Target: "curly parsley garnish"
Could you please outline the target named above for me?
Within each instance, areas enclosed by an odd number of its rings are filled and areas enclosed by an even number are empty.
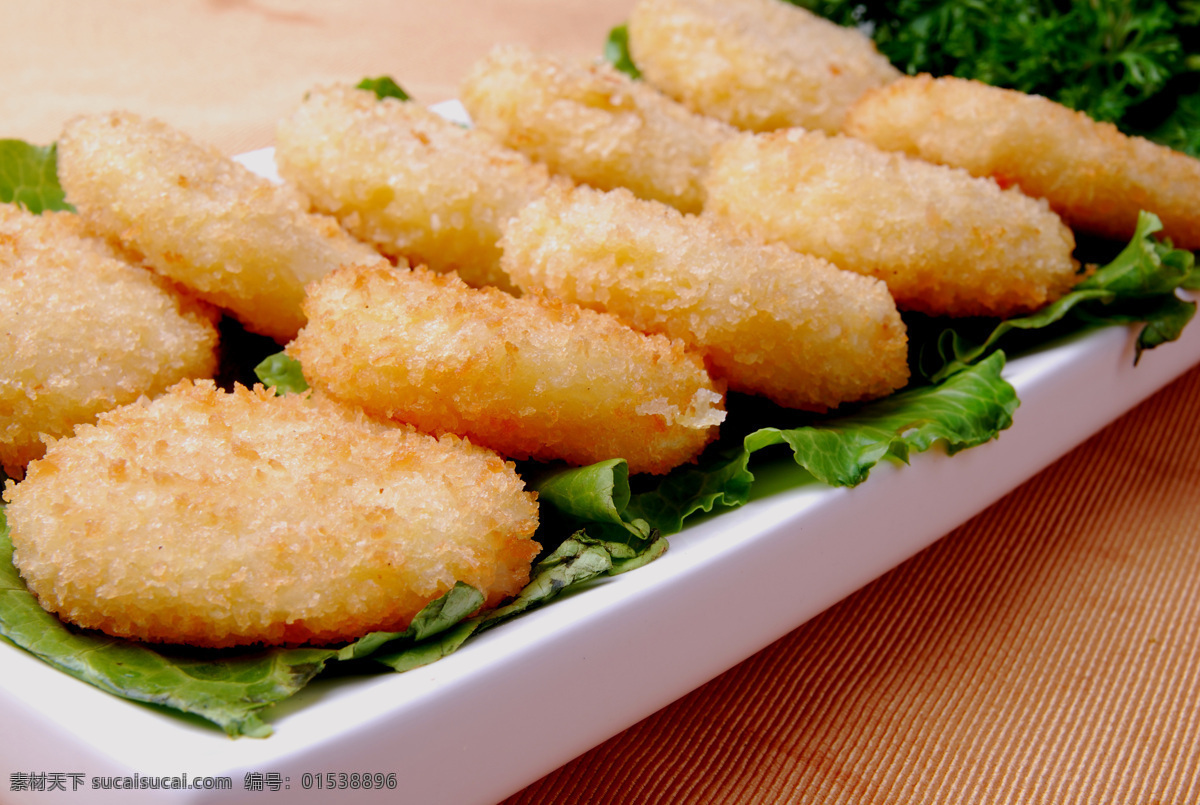
[[[890,3],[843,0],[787,0],[841,24],[857,26],[866,31],[895,66],[910,74],[953,75],[1048,97],[1101,121],[1110,121],[1128,133],[1144,135],[1192,155],[1200,155],[1200,19],[1200,0],[946,0],[902,0]]]

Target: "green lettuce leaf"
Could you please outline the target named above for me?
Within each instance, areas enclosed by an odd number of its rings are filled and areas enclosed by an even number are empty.
[[[557,548],[533,566],[529,583],[512,602],[484,614],[465,620],[439,632],[431,639],[409,639],[406,634],[397,635],[398,639],[380,648],[370,659],[395,670],[404,671],[427,664],[453,652],[469,637],[483,630],[503,623],[533,608],[544,605],[565,592],[579,588],[601,576],[618,574],[640,567],[665,553],[668,544],[666,539],[654,533],[636,545],[621,541],[613,542],[588,536],[584,531],[579,531],[561,542]]]
[[[0,139],[0,202],[15,203],[38,215],[45,210],[75,210],[65,199],[65,195],[57,177],[57,149],[55,143],[48,146],[35,146],[20,140]]]
[[[628,30],[627,25],[623,24],[610,29],[604,48],[604,58],[619,71],[636,80],[641,78],[641,72],[633,61],[628,44]]]
[[[1011,425],[1013,413],[1019,404],[1014,388],[1000,376],[1006,357],[999,351],[978,364],[952,375],[937,386],[918,386],[872,403],[854,414],[826,420],[817,425],[789,431],[763,429],[747,437],[748,446],[753,441],[755,450],[779,442],[790,445],[797,461],[819,480],[832,485],[854,486],[865,480],[871,468],[887,456],[907,463],[910,452],[922,452],[941,441],[949,454],[987,442]]]
[[[309,385],[304,377],[300,363],[283,352],[279,352],[269,356],[254,367],[255,374],[265,388],[274,388],[276,394],[299,393],[309,389]]]
[[[560,469],[543,473],[529,482],[530,488],[537,492],[543,506],[548,505],[571,520],[588,523],[601,528],[592,528],[610,535],[625,532],[638,540],[649,539],[651,528],[644,520],[624,516],[630,500],[628,464],[624,459],[612,459],[583,467]]]
[[[936,382],[976,361],[994,347],[1008,334],[1017,330],[1044,330],[1068,318],[1075,319],[1076,329],[1084,325],[1142,324],[1135,348],[1135,363],[1144,351],[1176,339],[1195,313],[1196,303],[1178,297],[1177,290],[1200,290],[1200,275],[1192,252],[1173,248],[1169,240],[1159,241],[1154,235],[1162,230],[1160,218],[1142,211],[1133,238],[1115,259],[1079,283],[1073,291],[1031,315],[1006,320],[996,324],[982,341],[976,343],[952,328],[943,331],[934,344],[928,345],[921,359],[921,371]]]
[[[925,451],[940,442],[950,454],[992,440],[1012,424],[1012,415],[1019,404],[1014,388],[1000,376],[1006,357],[999,351],[975,365],[965,367],[937,385],[918,386],[859,407],[856,411],[822,419],[810,425],[786,429],[771,427],[753,429],[743,437],[740,449],[723,451],[695,466],[677,469],[651,488],[633,494],[624,461],[610,461],[588,467],[555,471],[532,482],[542,501],[576,522],[618,527],[635,534],[649,528],[664,534],[678,533],[687,518],[698,512],[745,504],[756,479],[750,468],[752,455],[776,445],[788,445],[795,461],[814,480],[834,486],[853,486],[863,482],[876,464],[887,458],[907,462],[911,453]]]
[[[388,76],[383,76],[375,78],[365,78],[357,84],[355,88],[373,91],[378,99],[393,98],[403,101],[411,101],[411,97],[395,80]]]
[[[484,596],[479,590],[461,582],[457,582],[448,592],[423,608],[403,632],[378,632],[372,633],[341,649],[337,655],[340,660],[360,659],[374,654],[381,646],[397,641],[419,642],[437,635],[454,626],[475,612],[484,602]]]
[[[698,513],[708,513],[722,507],[736,507],[748,501],[756,478],[749,468],[750,457],[756,451],[754,432],[744,437],[741,449],[720,451],[712,458],[706,458],[696,466],[677,469],[652,488],[641,491],[632,496],[626,510],[626,516],[644,521],[660,532],[670,535],[681,530],[686,519]]]

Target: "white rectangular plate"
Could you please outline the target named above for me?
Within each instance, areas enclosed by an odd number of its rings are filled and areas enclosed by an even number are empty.
[[[241,803],[331,801],[331,791],[304,786],[306,773],[395,773],[399,789],[340,791],[339,802],[489,803],[500,800],[751,655],[947,533],[1200,360],[1200,326],[1193,324],[1179,341],[1148,352],[1133,366],[1133,331],[1118,327],[1103,329],[1010,362],[1005,373],[1023,401],[1012,427],[996,441],[951,457],[934,451],[914,457],[911,466],[879,465],[865,484],[850,490],[805,484],[754,500],[742,508],[702,519],[674,537],[664,557],[635,572],[606,580],[471,640],[454,655],[409,673],[319,681],[274,711],[272,738],[231,740],[215,728],[106,694],[53,669],[5,642],[0,648],[0,802]],[[92,777],[176,777],[186,773],[190,781],[205,776],[230,777],[232,790],[91,791]],[[80,773],[81,789],[55,792],[11,792],[12,774]],[[246,773],[279,774],[280,791],[246,789]],[[771,472],[789,472],[785,461],[772,465]]]

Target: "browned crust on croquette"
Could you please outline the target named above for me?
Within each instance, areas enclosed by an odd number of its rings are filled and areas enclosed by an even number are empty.
[[[833,133],[839,130],[847,109],[868,89],[883,85],[902,75],[876,49],[871,39],[856,29],[840,26],[797,6],[775,0],[640,0],[631,11],[628,24],[630,54],[646,81],[695,112],[711,116],[747,130],[763,131],[796,126]]]
[[[340,264],[383,260],[373,249],[349,236],[332,218],[307,212],[307,201],[294,189],[273,183],[163,123],[122,111],[78,117],[67,124],[59,141],[58,164],[60,179],[69,200],[92,229],[141,255],[151,267],[188,288],[199,297],[231,312],[247,329],[285,342],[304,324],[300,308],[304,286]]]
[[[403,102],[346,86],[315,87],[277,129],[275,157],[281,174],[304,191],[319,211],[335,216],[354,235],[373,244],[383,253],[440,271],[454,270],[472,286],[492,285],[514,289],[499,266],[500,252],[496,244],[506,220],[545,190],[550,182],[547,169],[481,131],[463,128],[414,102]]]
[[[497,454],[449,436],[439,440],[404,427],[378,422],[317,395],[276,397],[260,388],[223,393],[210,383],[182,383],[160,398],[119,408],[50,447],[46,457],[31,464],[26,480],[5,490],[16,566],[42,606],[74,624],[133,639],[214,647],[343,642],[375,630],[402,630],[422,607],[461,580],[483,591],[489,607],[519,591],[527,582],[530,562],[539,548],[530,538],[537,524],[536,503],[513,471]]]
[[[77,215],[49,212],[37,216],[8,204],[0,204],[0,464],[11,477],[20,477],[25,464],[45,453],[44,437],[67,436],[76,424],[93,421],[97,413],[135,400],[140,395],[156,395],[184,377],[209,377],[216,369],[217,330],[214,325],[215,310],[188,297],[146,269],[123,262],[103,241],[85,236]]]
[[[886,150],[899,151],[928,161],[962,168],[976,176],[992,177],[1004,186],[1017,185],[1028,195],[1047,199],[1052,207],[1072,228],[1120,240],[1133,236],[1140,210],[1156,213],[1163,222],[1165,233],[1184,249],[1200,249],[1200,161],[1139,137],[1125,136],[1111,124],[1099,122],[1048,99],[960,78],[909,77],[864,96],[848,115],[845,131]]]
[[[712,146],[732,135],[735,130],[721,122],[695,114],[644,83],[634,81],[604,63],[576,63],[513,45],[496,48],[473,67],[461,88],[461,99],[476,125],[532,159],[546,164],[553,172],[602,189],[627,187],[640,197],[661,201],[688,212],[698,212],[703,202],[702,180]]]
[[[397,419],[433,433],[457,433],[514,458],[559,459],[580,465],[617,457],[628,459],[631,471],[661,473],[694,458],[715,435],[723,414],[723,390],[710,379],[700,356],[666,337],[640,334],[611,317],[534,294],[516,298],[495,289],[472,290],[453,274],[348,266],[311,287],[305,309],[310,321],[287,351],[301,363],[311,384],[372,414]]]
[[[761,394],[785,406],[821,411],[846,402],[882,396],[904,385],[908,377],[906,332],[893,300],[881,281],[842,270],[819,258],[734,236],[701,217],[685,216],[665,205],[638,199],[624,189],[605,193],[582,187],[571,191],[555,190],[523,211],[510,225],[503,241],[505,268],[524,290],[540,289],[583,306],[612,313],[642,331],[664,333],[706,353],[714,374],[726,379],[731,389]]]
[[[1064,294],[1078,279],[1073,234],[1042,200],[1030,198],[1014,188],[1002,189],[993,180],[973,177],[963,171],[880,150],[866,142],[844,136],[792,129],[758,135],[744,134],[716,148],[707,181],[708,201],[706,212],[728,222],[751,235],[826,259],[840,267],[884,280],[899,307],[940,316],[1005,316],[1035,310]]]

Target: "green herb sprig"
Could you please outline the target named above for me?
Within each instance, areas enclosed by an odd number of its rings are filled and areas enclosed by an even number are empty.
[[[1101,121],[1111,122],[1128,133],[1145,135],[1192,155],[1200,155],[1200,0],[1073,0],[901,0],[889,3],[848,0],[786,0],[844,25],[857,26],[869,33],[882,53],[898,68],[910,74],[953,75],[1048,97]]]

